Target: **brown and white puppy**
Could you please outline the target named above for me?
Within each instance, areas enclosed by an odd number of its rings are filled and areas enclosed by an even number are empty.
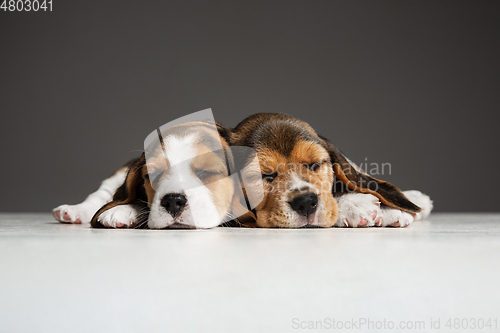
[[[73,206],[64,205],[54,209],[54,215],[59,221],[77,223],[90,222],[94,228],[111,227],[148,227],[153,229],[174,228],[211,228],[231,219],[234,209],[239,209],[235,189],[239,185],[234,177],[229,176],[231,164],[234,160],[228,147],[229,134],[227,129],[220,124],[215,128],[214,124],[199,122],[190,122],[176,125],[161,133],[138,159],[134,160],[103,182],[98,191],[90,195],[83,203]]]
[[[411,201],[397,188],[391,184],[374,178],[362,172],[329,141],[321,137],[306,123],[290,116],[283,114],[260,113],[246,118],[232,130],[230,145],[253,147],[256,151],[259,159],[264,186],[264,199],[255,209],[257,226],[262,227],[295,228],[308,225],[322,227],[341,226],[407,226],[422,209]],[[415,190],[412,197],[426,209],[425,214],[433,207],[429,198]],[[383,209],[379,208],[381,201]]]

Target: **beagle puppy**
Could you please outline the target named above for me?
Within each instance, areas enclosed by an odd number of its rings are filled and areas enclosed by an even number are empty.
[[[402,192],[392,184],[372,177],[365,173],[340,152],[338,148],[326,139],[318,135],[307,123],[285,114],[259,113],[246,118],[231,131],[230,145],[253,147],[256,151],[259,159],[264,188],[264,198],[255,208],[257,227],[295,228],[307,226],[328,227],[356,227],[379,226],[405,227],[418,218],[426,217],[432,208],[432,202],[429,197],[417,191]]]
[[[240,184],[238,177],[230,176],[230,169],[234,169],[234,161],[231,151],[228,147],[229,137],[229,130],[220,124],[207,123],[202,121],[194,121],[179,124],[162,131],[152,133],[147,138],[152,138],[141,157],[131,161],[102,183],[99,189],[78,205],[62,205],[53,210],[54,217],[61,222],[74,223],[90,222],[93,228],[145,227],[153,229],[174,228],[212,228],[248,212],[240,203],[244,198],[242,192],[238,190]]]

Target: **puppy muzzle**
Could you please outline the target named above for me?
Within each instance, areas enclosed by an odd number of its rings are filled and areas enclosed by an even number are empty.
[[[316,212],[318,205],[318,196],[314,193],[307,193],[305,194],[299,195],[292,199],[289,203],[293,210],[299,214],[307,218]]]

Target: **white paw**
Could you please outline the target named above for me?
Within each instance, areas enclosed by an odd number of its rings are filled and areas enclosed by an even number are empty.
[[[334,226],[339,227],[356,227],[379,226],[380,224],[379,216],[380,208],[380,203],[377,197],[370,194],[354,193],[349,193],[336,198],[339,211],[337,221]]]
[[[82,203],[75,205],[61,205],[53,209],[53,215],[56,220],[61,222],[78,224],[83,223],[89,223],[91,219],[97,210],[95,207]]]
[[[379,217],[381,218],[381,226],[386,227],[406,227],[414,221],[414,217],[410,214],[400,210],[392,208],[381,208]]]
[[[433,208],[433,202],[428,195],[426,195],[421,192],[417,190],[408,190],[410,191],[405,191],[403,192],[406,197],[412,202],[421,208],[423,208],[421,212],[416,214],[416,216],[415,220],[418,220],[427,218],[430,214]]]
[[[103,225],[109,227],[115,228],[122,227],[131,227],[135,225],[137,221],[139,215],[141,211],[141,207],[134,205],[119,205],[105,211],[98,216],[98,221]]]

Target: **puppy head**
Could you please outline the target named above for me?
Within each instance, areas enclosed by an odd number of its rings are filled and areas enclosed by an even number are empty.
[[[335,223],[337,216],[337,206],[332,194],[333,176],[333,171],[328,152],[315,134],[302,126],[290,126],[290,124],[276,124],[265,129],[260,133],[259,142],[255,147],[259,158],[264,190],[264,197],[261,203],[255,207],[257,218],[257,226],[264,227],[295,228],[310,225],[322,227],[330,227]],[[264,132],[269,130],[269,136]]]
[[[155,133],[157,138],[150,143],[137,165],[130,168],[126,183],[129,196],[127,200],[132,201],[130,194],[144,192],[144,197],[135,199],[145,201],[150,209],[148,227],[157,229],[170,227],[175,228],[209,228],[214,227],[228,220],[232,213],[235,187],[235,177],[229,176],[228,163],[232,163],[232,156],[230,151],[225,149],[228,145],[226,140],[220,136],[214,125],[201,122],[190,122],[174,126],[159,134]]]
[[[140,158],[127,164],[128,170],[126,180],[115,193],[111,202],[103,206],[93,217],[91,223],[93,227],[100,228],[99,216],[105,211],[119,205],[133,204],[148,206],[136,221],[137,227],[147,226],[154,229],[169,228],[210,228],[234,220],[242,223],[251,222],[254,217],[247,207],[247,201],[240,180],[240,175],[248,189],[259,188],[245,176],[248,172],[236,170],[235,155],[239,158],[238,167],[248,169],[258,169],[258,182],[262,193],[259,163],[254,150],[247,147],[228,147],[230,131],[221,124],[208,121],[182,122],[153,132],[145,139],[145,151]],[[260,198],[251,191],[248,200],[260,202]]]
[[[235,186],[235,178],[229,176],[228,161],[233,161],[229,150],[225,149],[228,145],[226,140],[220,136],[216,128],[211,124],[200,122],[190,122],[175,126],[161,133],[158,140],[147,150],[146,155],[147,162],[141,171],[150,209],[148,224],[150,228],[182,227],[187,228],[209,228],[214,227],[224,222],[231,212]]]

